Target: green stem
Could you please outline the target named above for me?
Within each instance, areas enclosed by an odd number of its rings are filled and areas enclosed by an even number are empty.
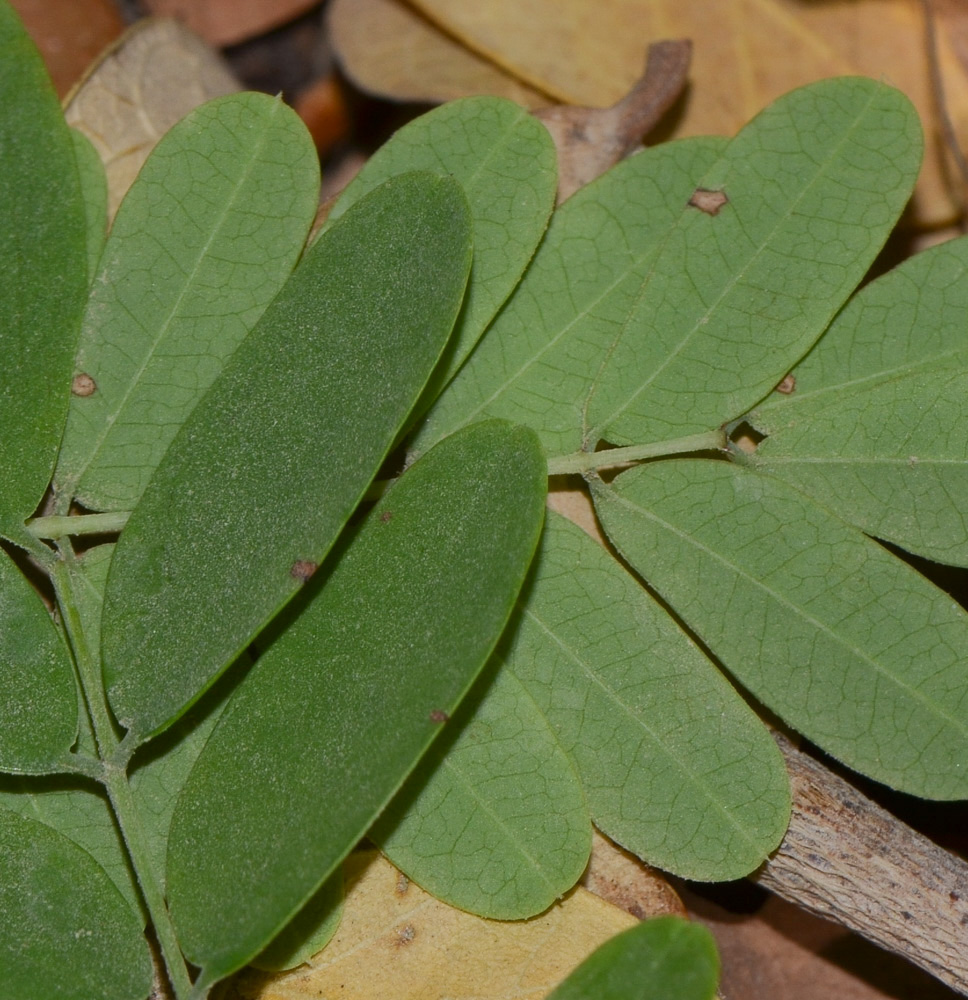
[[[74,516],[65,516],[57,515],[35,518],[29,521],[26,526],[29,533],[37,538],[54,539],[75,535],[114,533],[120,532],[130,516],[130,512],[120,511]]]
[[[625,464],[646,459],[692,452],[724,449],[726,444],[725,432],[721,429],[676,439],[593,452],[579,451],[568,455],[552,457],[548,461],[548,475],[558,475],[590,472],[597,469]]]
[[[73,649],[83,695],[87,707],[103,769],[100,779],[106,787],[164,957],[170,981],[178,1000],[185,1000],[192,992],[192,984],[160,886],[155,877],[147,840],[125,771],[131,748],[118,739],[110,715],[98,665],[88,643],[74,593],[71,569],[63,557],[55,563],[51,575],[64,623]]]

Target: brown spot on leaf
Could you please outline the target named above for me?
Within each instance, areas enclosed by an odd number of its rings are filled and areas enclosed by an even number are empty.
[[[295,579],[301,582],[305,582],[314,574],[318,567],[317,563],[307,560],[298,560],[292,564],[290,571],[290,576]]]
[[[380,521],[383,523],[388,523],[392,519],[393,515],[391,511],[383,511],[380,516]]]
[[[395,893],[400,896],[406,895],[410,885],[410,879],[404,874],[399,872],[395,888]]]
[[[414,939],[416,935],[416,931],[412,924],[408,923],[396,931],[396,947],[404,947],[410,944]]]
[[[701,188],[696,188],[687,205],[697,208],[702,212],[711,216],[717,215],[723,206],[730,201],[724,191]]]
[[[89,375],[85,373],[77,373],[72,380],[71,390],[74,395],[81,397],[87,397],[93,395],[97,389],[96,381]]]
[[[432,722],[439,723],[444,723],[449,721],[449,715],[442,710],[435,709],[430,712],[429,718]]]
[[[776,391],[782,394],[789,395],[795,391],[796,385],[796,381],[795,376],[791,374],[787,374],[776,387]]]

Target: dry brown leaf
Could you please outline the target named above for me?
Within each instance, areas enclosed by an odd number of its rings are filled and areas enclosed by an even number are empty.
[[[444,32],[464,41],[472,50],[506,69],[511,75],[566,102],[596,106],[613,105],[634,85],[648,44],[663,38],[692,38],[694,45],[693,82],[674,135],[732,134],[762,107],[789,89],[822,77],[860,72],[902,88],[916,104],[928,134],[926,165],[916,191],[916,222],[929,228],[950,222],[958,212],[958,200],[948,189],[928,66],[920,4],[913,0],[721,0],[713,6],[706,0],[531,0],[413,0]],[[968,80],[943,37],[938,52],[949,107],[958,135],[968,138]]]
[[[437,103],[465,96],[486,94],[507,97],[529,108],[550,104],[549,96],[526,86],[442,33],[408,7],[393,0],[332,0],[329,9],[329,29],[334,48],[348,77],[364,91],[404,101]]]
[[[354,853],[347,863],[348,891],[341,925],[332,941],[309,965],[289,973],[274,976],[247,971],[234,982],[226,1000],[306,1000],[332,996],[345,1000],[498,1000],[540,1000],[600,943],[637,922],[634,917],[579,886],[542,915],[526,921],[506,922],[485,920],[442,904],[410,882],[374,850]]]
[[[41,53],[59,96],[65,95],[81,76],[95,57],[122,33],[125,25],[113,0],[12,0],[12,4]]]
[[[153,15],[177,18],[213,46],[228,46],[282,25],[302,14],[316,4],[319,0],[145,0],[145,6]]]
[[[169,20],[144,20],[125,34],[116,46],[104,55],[67,99],[65,112],[68,123],[84,133],[93,143],[106,167],[109,195],[109,218],[113,218],[121,199],[159,138],[185,115],[206,100],[242,89],[224,63],[206,44],[179,23]]]

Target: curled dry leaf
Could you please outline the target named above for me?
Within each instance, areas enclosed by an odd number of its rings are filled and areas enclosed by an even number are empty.
[[[530,920],[510,922],[485,920],[442,904],[405,878],[374,850],[354,853],[346,864],[347,891],[341,925],[330,944],[305,967],[278,976],[245,972],[233,983],[226,1000],[307,1000],[324,996],[339,996],[341,1000],[421,1000],[445,995],[450,1000],[505,1000],[543,997],[604,940],[637,923],[634,917],[579,886],[542,915]]]
[[[609,108],[592,108],[579,106],[559,105],[538,110],[536,115],[548,129],[556,145],[559,158],[559,203],[599,176],[641,144],[644,137],[659,121],[679,95],[686,82],[692,45],[686,40],[656,42],[650,46],[644,73],[625,97]]]
[[[105,165],[108,183],[108,213],[112,220],[123,197],[155,144],[174,124],[200,104],[212,98],[239,91],[241,87],[218,55],[186,28],[171,20],[143,20],[124,35],[116,47],[107,52],[66,100],[66,121],[90,139]]]
[[[153,15],[177,18],[213,46],[228,46],[287,23],[314,6],[317,0],[145,0],[145,5]]]

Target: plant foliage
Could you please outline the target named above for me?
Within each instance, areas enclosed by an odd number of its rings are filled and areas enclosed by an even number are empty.
[[[246,963],[283,968],[323,945],[339,920],[340,862],[366,832],[406,874],[451,904],[504,920],[537,914],[571,887],[587,863],[592,823],[649,862],[698,880],[736,879],[758,866],[783,837],[791,800],[782,758],[748,695],[852,768],[911,794],[947,800],[968,795],[968,620],[962,608],[873,539],[966,566],[965,246],[961,239],[922,254],[854,294],[908,199],[921,157],[919,122],[901,93],[866,78],[827,80],[785,95],[733,138],[673,141],[630,157],[553,211],[556,165],[548,133],[510,101],[479,97],[439,108],[400,131],[346,191],[307,248],[320,183],[311,142],[295,115],[276,99],[243,93],[204,104],[158,143],[105,237],[105,178],[89,144],[68,130],[37,55],[7,3],[0,4],[0,185],[4,235],[0,273],[0,536],[0,979],[5,997],[142,1000],[151,982],[144,923],[152,922],[178,1000],[198,997]],[[716,955],[696,928],[661,920],[636,929],[593,956],[554,996],[712,996]],[[585,476],[601,525],[624,562],[544,505],[548,474]],[[406,471],[376,488],[381,465],[406,441]],[[625,962],[654,965],[648,990],[628,992]],[[39,569],[54,590],[55,617],[31,582]],[[765,438],[744,450],[742,427]]]

